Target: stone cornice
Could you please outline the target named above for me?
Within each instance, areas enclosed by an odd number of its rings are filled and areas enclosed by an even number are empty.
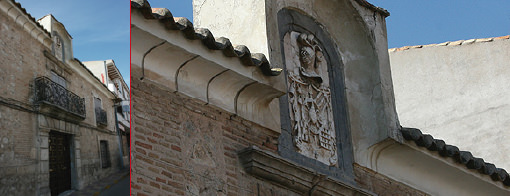
[[[52,41],[50,35],[40,24],[36,22],[34,18],[28,14],[24,8],[22,8],[20,4],[15,2],[11,0],[0,0],[0,10],[10,17],[12,19],[19,25],[28,33],[46,47],[51,48]]]
[[[225,56],[221,50],[212,50],[205,46],[201,40],[191,40],[186,38],[181,31],[170,31],[166,29],[164,24],[156,20],[147,20],[139,10],[133,10],[132,14],[131,33],[132,54],[131,58],[132,68],[135,72],[141,72],[142,76],[140,79],[148,79],[168,88],[172,91],[179,92],[225,110],[278,132],[280,131],[279,103],[277,98],[285,94],[286,89],[283,76],[275,76],[264,74],[260,67],[244,65],[241,59]]]
[[[346,196],[357,195],[374,195],[374,194],[356,187],[348,183],[321,174],[309,168],[303,167],[298,164],[266,151],[262,150],[255,146],[253,146],[239,152],[238,154],[241,162],[247,173],[266,180],[279,184],[292,190],[298,191],[299,194],[308,195],[342,195]]]

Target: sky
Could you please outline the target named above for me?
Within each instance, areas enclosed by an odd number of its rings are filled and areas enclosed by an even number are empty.
[[[126,0],[15,0],[33,16],[36,20],[48,14],[52,14],[56,19],[64,25],[69,33],[72,37],[73,53],[74,57],[82,61],[89,61],[113,59],[125,81],[129,85],[130,68],[129,46],[129,30],[130,26],[129,17],[130,1]]]
[[[384,8],[390,12],[390,16],[386,18],[389,48],[417,45],[422,45],[477,38],[483,38],[504,36],[510,34],[510,0],[401,0],[366,0],[377,6]],[[186,17],[191,20],[192,18],[192,0],[149,0],[151,7],[168,8],[175,17]]]
[[[392,14],[386,18],[389,48],[399,47],[411,45],[421,45],[477,38],[497,37],[510,34],[510,0],[382,0],[367,0],[373,4],[386,9]],[[126,0],[17,0],[34,18],[38,19],[47,14],[51,13],[64,25],[73,38],[74,57],[82,61],[88,61],[113,59],[125,80],[129,86],[129,15],[130,1]],[[167,8],[177,17],[185,17],[192,20],[192,0],[149,0],[152,7],[162,7]]]

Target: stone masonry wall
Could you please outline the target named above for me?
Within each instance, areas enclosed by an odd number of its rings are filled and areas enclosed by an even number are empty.
[[[34,78],[41,76],[49,77],[52,69],[60,69],[55,72],[63,71],[44,55],[44,51],[51,51],[35,39],[3,12],[0,12],[0,128],[0,195],[49,195],[48,146],[48,135],[49,129],[42,131],[39,119],[40,115],[34,106]],[[60,119],[58,122],[79,127],[78,131],[72,133],[75,145],[76,161],[79,185],[74,186],[79,188],[111,173],[118,169],[118,145],[114,131],[113,101],[106,95],[99,90],[100,86],[84,81],[84,77],[76,73],[65,75],[68,82],[67,88],[85,100],[87,114],[85,120],[78,122],[66,122]],[[93,112],[93,95],[99,96],[103,101],[103,107],[108,113],[108,127],[98,128],[95,121],[95,116]],[[98,138],[103,138],[109,142],[112,167],[108,169],[103,169],[97,166],[99,162],[99,146]],[[93,166],[96,172],[89,172],[86,168]],[[67,131],[66,128],[52,130],[61,131]]]
[[[36,133],[32,131],[35,123],[34,117],[31,113],[20,111],[1,105],[0,106],[0,190],[0,195],[34,195],[34,194],[38,188],[38,182],[39,180],[36,171],[38,171],[38,155],[34,144],[37,142]]]
[[[19,110],[12,107],[7,107],[6,104],[23,107],[29,106],[30,99],[30,95],[33,89],[30,85],[31,80],[39,73],[44,73],[44,69],[34,69],[34,65],[44,65],[45,58],[43,53],[44,47],[41,43],[34,39],[9,17],[0,11],[0,103],[0,195],[34,195],[38,189],[38,181],[40,181],[37,176],[39,155],[36,146],[38,142],[35,131],[33,131],[36,126],[36,119],[34,114],[29,111]]]
[[[257,179],[247,174],[238,160],[237,152],[251,145],[255,145],[263,149],[277,153],[277,133],[227,112],[181,94],[172,92],[146,79],[141,82],[137,77],[132,75],[132,141],[132,174],[131,178],[132,188],[132,195],[275,195],[298,195],[285,189]]]
[[[110,133],[100,132],[96,130],[88,128],[81,128],[80,144],[81,168],[80,170],[81,174],[81,179],[80,179],[82,187],[106,177],[114,172],[118,171],[120,164],[120,157],[118,147],[118,141],[117,136]],[[100,140],[104,140],[107,141],[110,155],[111,166],[106,168],[101,167],[100,151],[99,150]]]

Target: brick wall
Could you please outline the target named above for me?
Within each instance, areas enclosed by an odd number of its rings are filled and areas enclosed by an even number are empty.
[[[33,129],[35,122],[31,113],[20,111],[0,105],[0,195],[34,195],[38,187],[37,188],[38,181],[36,173],[38,169],[37,155],[35,146],[36,140],[36,133],[31,131]]]
[[[181,94],[168,91],[166,88],[157,85],[147,79],[141,81],[137,77],[132,75],[132,136],[132,146],[131,150],[132,162],[132,195],[139,195],[247,195],[271,194],[278,195],[296,195],[292,192],[257,179],[245,173],[237,157],[237,152],[251,145],[255,145],[261,148],[276,153],[277,149],[277,139],[279,134],[227,112]],[[131,73],[139,73],[135,70]]]
[[[391,179],[383,175],[379,174],[374,171],[356,164],[354,164],[355,180],[361,188],[368,190],[375,193],[380,196],[410,195],[415,196],[428,196],[428,194],[415,189],[404,184]]]
[[[0,68],[0,96],[3,98],[16,100],[24,103],[29,102],[29,97],[32,91],[30,83],[37,75],[46,73],[45,66],[45,58],[43,52],[45,47],[38,41],[34,39],[9,17],[2,12],[0,12],[0,41]]]

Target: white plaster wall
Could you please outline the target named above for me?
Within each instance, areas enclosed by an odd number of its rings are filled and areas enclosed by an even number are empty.
[[[493,181],[490,176],[476,172],[465,167],[465,165],[457,163],[453,158],[447,158],[439,156],[437,152],[433,152],[418,146],[411,142],[406,142],[402,144],[389,140],[373,146],[374,150],[372,156],[372,167],[376,172],[387,176],[397,181],[405,184],[432,195],[458,195],[466,196],[495,195],[510,195],[510,190],[500,182]]]
[[[38,23],[42,25],[44,29],[45,29],[52,34],[55,32],[62,38],[62,42],[64,46],[64,61],[67,62],[74,59],[73,53],[72,42],[72,38],[70,34],[68,32],[63,24],[59,22],[56,18],[50,14],[49,14],[38,20]]]
[[[87,62],[82,62],[94,75],[97,78],[102,82],[103,81],[101,75],[102,73],[103,75],[106,83],[107,77],[106,70],[105,66],[104,61],[85,61]]]
[[[461,150],[471,151],[474,155],[505,169],[510,170],[510,131],[510,40],[504,39],[490,42],[473,43],[464,45],[444,46],[434,46],[394,52],[390,52],[391,68],[393,76],[397,109],[402,126],[420,128],[422,132],[431,134],[436,138],[442,138],[449,144],[457,145]]]
[[[216,0],[212,1],[202,0],[193,0],[193,16],[194,20],[193,22],[195,27],[206,28],[210,29],[215,37],[228,37],[233,45],[247,45],[251,53],[262,53],[268,56],[267,42],[262,40],[267,40],[266,30],[265,9],[265,4],[264,0],[241,0]]]

